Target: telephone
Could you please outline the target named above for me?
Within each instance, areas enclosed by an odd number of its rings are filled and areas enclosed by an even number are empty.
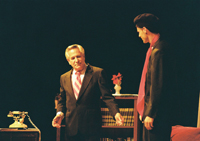
[[[28,112],[24,112],[23,110],[23,112],[17,111],[9,111],[9,115],[8,113],[7,117],[13,117],[14,121],[15,122],[8,127],[11,128],[20,128],[27,129],[28,127],[27,125],[23,123],[24,121],[25,115],[26,117],[27,115],[28,119],[33,126],[38,130],[39,134],[39,141],[41,141],[41,131],[37,127],[32,121],[30,118],[30,116],[28,114]]]
[[[24,112],[23,110],[23,112],[17,111],[11,111],[13,112],[9,111],[9,115],[8,113],[7,117],[13,117],[14,121],[15,122],[8,127],[11,128],[24,128],[25,129],[29,127],[27,125],[23,123],[24,121],[25,116],[28,115],[28,112]]]

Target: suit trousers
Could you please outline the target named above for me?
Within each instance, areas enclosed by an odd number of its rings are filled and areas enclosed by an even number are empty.
[[[143,124],[143,141],[171,141],[171,132],[172,126],[168,125],[164,124],[166,125],[163,125],[163,126],[159,128],[153,127],[153,129],[151,130],[147,130]]]
[[[100,140],[100,136],[98,135],[85,135],[81,134],[78,130],[78,133],[76,135],[72,136],[65,136],[65,141],[99,141]]]

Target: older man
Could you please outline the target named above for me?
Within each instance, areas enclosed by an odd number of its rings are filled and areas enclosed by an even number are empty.
[[[61,122],[65,115],[66,132],[65,133],[66,137],[66,141],[98,141],[100,133],[101,125],[101,115],[100,98],[101,96],[103,101],[107,106],[112,116],[115,117],[117,124],[122,125],[124,120],[120,113],[117,105],[114,100],[114,98],[111,93],[107,83],[105,72],[102,68],[95,67],[85,63],[85,52],[82,46],[77,44],[73,44],[75,45],[68,46],[65,52],[65,55],[68,62],[72,67],[73,69],[60,76],[60,95],[61,97],[58,103],[57,111],[57,115],[55,117],[52,122],[53,127],[61,128],[60,127]]]

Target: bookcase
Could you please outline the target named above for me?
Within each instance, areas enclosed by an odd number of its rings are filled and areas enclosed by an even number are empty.
[[[124,118],[124,123],[122,126],[116,125],[116,124],[112,116],[111,117],[108,111],[108,108],[102,103],[101,107],[102,115],[102,131],[101,140],[99,141],[139,141],[139,121],[138,114],[136,109],[137,103],[137,94],[113,94],[113,96],[115,96],[116,101],[118,104],[120,112]]]
[[[137,94],[113,94],[113,97],[114,95],[116,101],[118,104],[120,112],[124,118],[124,123],[122,126],[116,125],[114,120],[112,116],[109,113],[108,109],[103,102],[101,103],[102,119],[102,132],[100,141],[140,141],[139,138],[139,130],[140,132],[139,125],[139,121],[138,114],[136,109],[137,103]],[[60,129],[57,129],[56,141],[63,141],[63,135],[64,131],[63,127],[65,127],[63,124]]]

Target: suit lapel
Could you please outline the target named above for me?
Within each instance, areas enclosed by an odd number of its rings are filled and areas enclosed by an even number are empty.
[[[66,89],[71,96],[74,97],[75,101],[76,99],[73,91],[71,78],[72,72],[72,70],[70,70],[70,71],[66,76],[66,80],[65,78],[66,82],[67,89]]]
[[[88,65],[87,70],[86,70],[84,78],[82,84],[80,92],[78,98],[79,99],[83,94],[89,84],[90,81],[93,75],[92,74],[93,71],[90,65]]]

